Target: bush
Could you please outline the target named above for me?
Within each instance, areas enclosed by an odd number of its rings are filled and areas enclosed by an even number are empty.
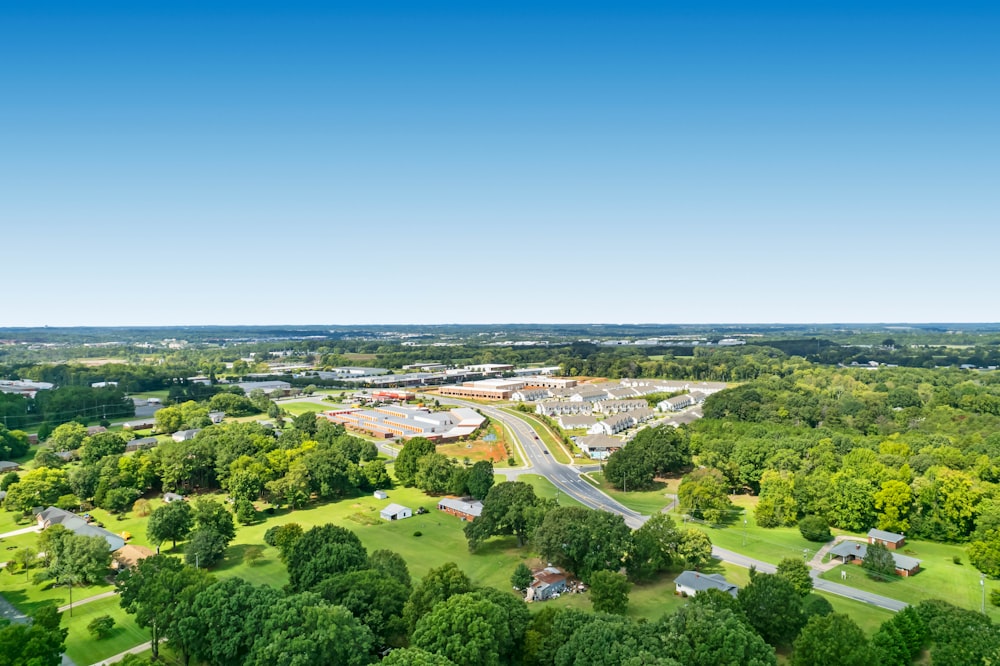
[[[798,524],[799,530],[802,536],[807,540],[815,542],[824,542],[829,541],[832,537],[827,521],[823,518],[819,516],[806,516]]]
[[[952,557],[952,560],[955,565],[961,565],[962,563],[961,557],[957,555],[956,555]]]
[[[418,530],[413,533],[414,538],[415,537],[420,537],[422,536],[422,532]]]
[[[87,626],[87,630],[95,639],[100,640],[108,638],[111,634],[115,624],[115,620],[109,615],[105,615],[94,618]]]
[[[995,589],[990,592],[990,603],[994,606],[1000,607],[1000,589]]]

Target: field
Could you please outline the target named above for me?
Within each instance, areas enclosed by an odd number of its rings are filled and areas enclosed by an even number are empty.
[[[297,416],[307,412],[317,413],[336,408],[338,405],[332,402],[323,404],[315,402],[299,401],[294,401],[286,402],[282,401],[277,403],[279,407],[293,416]]]
[[[507,451],[502,441],[487,442],[480,440],[474,441],[440,445],[436,447],[437,452],[460,461],[467,458],[473,463],[485,460],[491,461],[496,465],[500,463],[506,467]]]
[[[72,618],[67,611],[62,614],[62,626],[70,630],[66,642],[67,647],[66,654],[79,666],[83,666],[100,661],[151,639],[149,631],[138,627],[131,616],[121,608],[117,597],[110,597],[85,604],[74,608]],[[97,640],[90,635],[86,627],[91,620],[102,615],[110,615],[116,622],[111,636],[103,640]]]
[[[677,480],[668,481],[656,481],[650,490],[624,492],[614,488],[606,481],[602,472],[591,472],[582,476],[605,493],[628,508],[649,515],[659,512],[673,502],[673,495],[676,491]]]

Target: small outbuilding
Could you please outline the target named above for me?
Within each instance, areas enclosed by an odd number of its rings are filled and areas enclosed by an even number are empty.
[[[0,474],[1,474],[19,470],[19,464],[15,462],[9,461],[0,461]]]
[[[373,494],[374,498],[378,499],[383,500],[388,498],[388,494],[383,490],[376,490]]]
[[[412,510],[407,507],[393,503],[390,504],[380,511],[380,516],[383,520],[392,521],[400,520],[412,517]]]
[[[200,429],[187,429],[185,430],[178,431],[172,434],[172,439],[176,442],[182,442],[192,440],[200,431]]]
[[[543,569],[533,572],[533,581],[526,592],[526,601],[542,601],[550,599],[566,590],[567,584],[567,573],[556,567],[546,567]]]
[[[183,501],[184,497],[178,493],[168,492],[163,494],[163,498],[164,502],[169,504],[170,503],[178,501]]]
[[[871,544],[878,542],[882,544],[892,551],[905,546],[905,537],[903,534],[895,533],[877,529],[871,529],[868,533],[868,543]]]

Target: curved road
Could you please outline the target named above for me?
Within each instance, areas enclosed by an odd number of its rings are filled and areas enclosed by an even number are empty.
[[[624,506],[581,478],[579,469],[555,461],[527,422],[520,418],[491,406],[435,395],[439,402],[477,409],[488,417],[504,424],[517,438],[527,457],[528,466],[544,476],[560,490],[586,506],[622,515],[628,525],[634,529],[642,525],[649,517]],[[826,592],[893,611],[903,610],[908,604],[897,600],[819,578],[817,571],[812,570],[814,589]],[[728,550],[713,546],[713,556],[728,563],[747,568],[753,567],[757,570],[766,573],[774,573],[775,565]]]

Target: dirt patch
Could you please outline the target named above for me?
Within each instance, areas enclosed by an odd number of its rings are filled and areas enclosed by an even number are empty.
[[[463,442],[438,446],[437,452],[462,461],[467,457],[472,462],[487,460],[494,462],[506,460],[507,456],[507,451],[502,441],[487,442],[480,440],[469,442]]]

